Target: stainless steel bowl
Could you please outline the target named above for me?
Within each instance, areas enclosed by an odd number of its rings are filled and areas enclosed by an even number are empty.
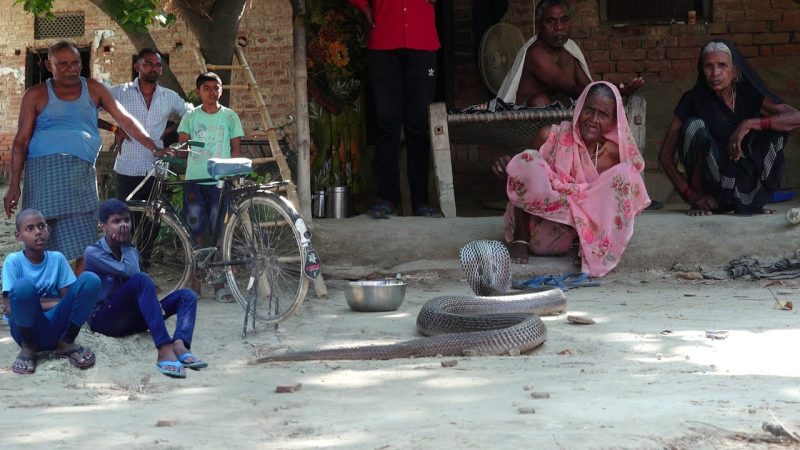
[[[403,301],[405,293],[406,284],[405,282],[390,280],[372,280],[368,281],[358,281],[350,282],[345,291],[346,300],[351,309],[362,312],[393,311],[399,308]]]

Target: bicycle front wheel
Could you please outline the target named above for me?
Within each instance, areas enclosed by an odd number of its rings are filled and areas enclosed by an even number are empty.
[[[140,253],[142,269],[149,274],[161,291],[160,296],[166,295],[187,285],[191,274],[192,258],[192,246],[188,236],[176,217],[168,213],[162,213],[160,208],[142,202],[130,201],[127,205],[131,213],[133,242]]]
[[[225,227],[222,246],[226,274],[229,288],[236,299],[244,308],[248,308],[257,319],[270,323],[276,323],[289,317],[303,302],[308,286],[308,279],[304,276],[301,237],[292,220],[293,211],[279,197],[264,193],[256,193],[252,197],[244,198],[236,204],[233,215]]]

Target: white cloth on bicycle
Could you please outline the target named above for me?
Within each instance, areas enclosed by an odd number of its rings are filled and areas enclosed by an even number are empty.
[[[162,137],[168,120],[173,113],[181,117],[193,109],[192,105],[183,100],[176,92],[157,84],[149,109],[139,88],[139,78],[137,77],[134,81],[111,87],[110,91],[113,97],[123,105],[125,109],[135,117],[147,131],[157,146],[163,147]],[[147,148],[134,139],[126,139],[122,144],[121,152],[117,155],[114,166],[114,171],[120,174],[128,176],[144,176],[152,168],[155,157]]]

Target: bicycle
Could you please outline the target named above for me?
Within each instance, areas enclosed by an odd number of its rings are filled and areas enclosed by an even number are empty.
[[[168,292],[186,286],[192,274],[203,275],[208,282],[223,274],[234,298],[245,310],[242,336],[246,335],[248,318],[255,329],[255,319],[275,325],[295,312],[304,300],[310,279],[316,278],[320,271],[319,259],[311,243],[311,235],[302,218],[291,203],[279,193],[288,181],[257,184],[245,178],[252,170],[247,158],[212,159],[209,164],[212,179],[190,181],[195,182],[215,181],[221,192],[216,221],[212,242],[217,242],[222,230],[221,257],[214,260],[219,251],[216,246],[200,248],[182,217],[176,210],[170,198],[170,187],[188,183],[184,181],[169,180],[170,175],[176,176],[168,167],[179,160],[167,157],[158,158],[142,182],[125,199],[131,212],[133,240],[142,253],[144,263],[149,263],[148,270]],[[154,179],[147,201],[131,200],[150,178]],[[191,151],[190,146],[202,147],[202,143],[190,141],[169,147],[175,151]],[[258,305],[262,297],[267,305]]]

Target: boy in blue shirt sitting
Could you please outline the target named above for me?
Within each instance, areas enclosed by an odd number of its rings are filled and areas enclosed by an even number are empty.
[[[97,307],[89,320],[91,330],[112,337],[121,337],[149,330],[158,351],[156,367],[164,375],[177,378],[186,378],[185,367],[198,370],[209,365],[194,356],[190,351],[196,315],[197,296],[191,289],[179,289],[169,294],[160,302],[157,297],[156,286],[148,274],[140,271],[140,255],[132,243],[130,212],[126,204],[118,199],[110,198],[101,204],[98,213],[99,225],[104,233],[103,238],[86,248],[84,255],[85,270],[96,273],[101,280],[100,297]],[[167,331],[165,319],[177,314],[175,334],[171,337]]]
[[[63,255],[58,252],[45,250],[49,235],[49,229],[43,215],[35,209],[26,209],[17,214],[15,238],[25,246],[22,251],[11,253],[5,257],[2,269],[2,290],[5,312],[8,318],[12,337],[22,347],[11,368],[16,374],[33,374],[36,369],[36,356],[38,351],[54,350],[57,357],[67,359],[72,365],[81,369],[87,369],[95,364],[96,358],[92,351],[75,344],[75,339],[94,308],[98,297],[100,281],[95,274],[85,272],[76,278]]]

